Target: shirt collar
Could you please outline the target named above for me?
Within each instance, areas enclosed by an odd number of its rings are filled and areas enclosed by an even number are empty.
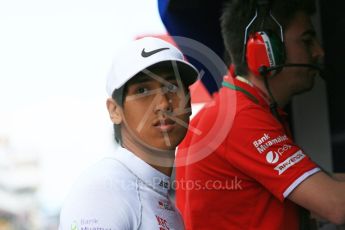
[[[145,184],[149,187],[158,192],[164,195],[168,195],[170,184],[170,177],[167,176],[151,166],[131,152],[125,148],[119,147],[114,157],[124,165],[133,174],[137,177]]]
[[[254,85],[249,81],[245,78],[241,76],[233,77],[229,76],[225,76],[223,81],[234,85],[242,89],[248,93],[245,93],[247,97],[255,103],[269,110],[270,110],[270,99],[268,95],[259,88]],[[286,117],[287,115],[285,111],[279,107],[278,109],[278,113],[282,116]]]

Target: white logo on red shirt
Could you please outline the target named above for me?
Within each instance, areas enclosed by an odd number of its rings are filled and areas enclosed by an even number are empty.
[[[281,155],[282,157],[283,153],[289,149],[291,149],[291,145],[286,144],[284,145],[276,150],[277,151],[269,151],[266,155],[266,159],[268,163],[272,164],[277,163]]]
[[[254,141],[253,144],[256,148],[257,150],[260,154],[265,152],[269,147],[284,141],[288,140],[288,138],[286,135],[275,137],[277,138],[272,139],[271,140],[269,135],[265,133],[262,137]]]
[[[274,169],[277,170],[279,175],[280,175],[286,171],[287,169],[301,161],[305,156],[301,150],[300,150],[296,152],[296,153],[289,157],[284,161],[276,166]]]
[[[257,148],[262,144],[269,140],[270,138],[268,134],[264,134],[264,136],[263,136],[257,140],[256,139],[253,143],[253,145]]]
[[[273,151],[269,151],[266,156],[266,159],[268,163],[273,164],[277,162],[278,162],[279,158],[279,154],[277,152]]]

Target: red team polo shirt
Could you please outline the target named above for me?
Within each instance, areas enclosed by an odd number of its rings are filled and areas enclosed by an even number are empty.
[[[214,101],[199,112],[190,124],[194,131],[189,131],[183,142],[179,147],[176,159],[184,159],[186,165],[179,166],[176,170],[176,177],[178,185],[176,189],[176,203],[184,218],[186,229],[266,229],[299,229],[299,206],[285,198],[305,179],[320,170],[316,164],[295,144],[285,130],[287,130],[272,114],[264,94],[257,88],[237,79],[227,81],[218,94],[214,94]],[[211,143],[213,137],[207,135],[214,125],[215,117],[224,112],[218,108],[224,102],[234,109],[232,126],[227,131],[225,136],[206,157],[192,164],[188,164],[189,158],[204,150],[200,149],[191,148],[204,138],[208,138],[207,143]],[[231,90],[236,90],[231,94],[237,97],[234,104],[228,103],[232,100],[226,100]],[[280,112],[282,119],[286,115]],[[232,122],[229,116],[229,121],[225,120],[223,122]],[[199,130],[196,134],[195,129]]]

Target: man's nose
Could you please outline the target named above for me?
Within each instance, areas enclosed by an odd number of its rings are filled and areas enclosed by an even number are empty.
[[[325,53],[324,54],[324,50],[319,41],[317,41],[314,48],[313,53],[313,58],[317,60],[319,60],[323,58]]]
[[[156,100],[159,101],[155,107],[155,111],[153,112],[172,112],[173,108],[172,107],[172,100],[168,93],[163,90],[156,96],[160,98]]]

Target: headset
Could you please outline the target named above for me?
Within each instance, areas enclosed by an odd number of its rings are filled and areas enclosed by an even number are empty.
[[[303,63],[286,63],[285,49],[283,33],[283,29],[279,22],[272,14],[270,8],[270,0],[256,0],[257,8],[254,16],[246,27],[244,37],[243,62],[247,62],[248,69],[256,76],[261,76],[268,77],[273,76],[286,67],[293,67],[312,68],[318,70],[322,77],[322,68],[318,65]],[[279,35],[272,31],[256,31],[248,34],[249,29],[258,18],[262,20],[262,24],[268,16],[279,28]]]
[[[262,76],[263,74],[269,76],[273,75],[276,72],[270,71],[267,69],[281,65],[285,62],[285,52],[283,44],[277,36],[273,32],[269,31],[258,31],[251,34],[248,39],[246,45],[246,58],[248,67],[250,71],[254,73],[255,76]]]

